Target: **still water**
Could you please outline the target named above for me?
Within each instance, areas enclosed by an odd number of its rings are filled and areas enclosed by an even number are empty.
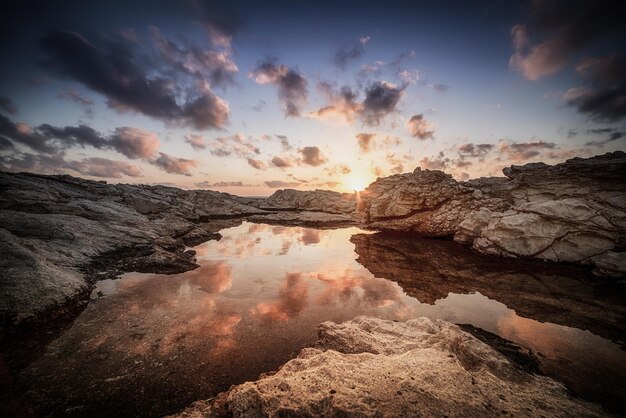
[[[168,275],[128,273],[119,280],[100,281],[94,295],[99,294],[65,332],[49,344],[41,356],[20,373],[17,379],[24,403],[42,414],[91,416],[114,415],[160,416],[175,412],[195,400],[209,398],[235,384],[258,378],[260,373],[272,371],[316,340],[316,324],[325,321],[344,321],[363,314],[398,320],[425,316],[461,324],[472,324],[537,352],[544,372],[561,379],[576,393],[614,407],[626,400],[620,389],[626,384],[626,353],[624,346],[626,310],[623,287],[591,282],[588,272],[536,263],[524,263],[477,255],[454,243],[369,233],[355,228],[327,230],[245,223],[222,231],[223,239],[196,246],[199,268],[182,274]]]

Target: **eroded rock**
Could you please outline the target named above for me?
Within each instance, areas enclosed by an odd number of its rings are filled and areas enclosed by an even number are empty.
[[[308,416],[499,416],[504,414],[514,416],[608,416],[598,405],[572,397],[563,385],[547,377],[529,373],[489,346],[452,324],[441,320],[433,322],[427,318],[398,322],[366,317],[359,317],[341,324],[326,322],[319,325],[319,340],[314,348],[306,348],[274,374],[261,376],[259,380],[235,386],[212,400],[194,403],[177,417]]]

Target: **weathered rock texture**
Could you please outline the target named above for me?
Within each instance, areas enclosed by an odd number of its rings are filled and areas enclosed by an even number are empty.
[[[405,235],[376,233],[352,235],[351,240],[354,244],[358,262],[376,276],[397,282],[407,294],[423,303],[434,304],[452,294],[469,294],[477,292],[491,299],[501,302],[521,316],[543,322],[548,322],[590,331],[623,345],[626,332],[626,313],[624,287],[609,285],[604,281],[590,281],[587,273],[578,268],[526,260],[512,260],[480,254],[449,241],[410,237]]]
[[[615,152],[587,159],[575,158],[554,166],[537,163],[510,167],[503,170],[508,179],[489,178],[460,183],[442,172],[416,169],[413,173],[397,175],[379,179],[362,192],[357,204],[357,217],[363,225],[376,229],[407,231],[427,236],[454,236],[454,240],[470,245],[480,252],[505,256],[535,258],[552,261],[592,264],[600,275],[620,277],[626,273],[626,159],[624,152]]]
[[[187,246],[220,236],[215,233],[222,225],[211,225],[211,219],[236,217],[265,212],[257,208],[241,204],[236,196],[210,191],[188,191],[162,186],[111,185],[64,176],[46,176],[0,173],[0,319],[3,326],[37,319],[72,305],[75,301],[84,297],[103,270],[114,274],[119,270],[179,272],[196,267],[193,252],[184,250]]]
[[[301,191],[290,189],[284,189],[277,191],[266,199],[260,200],[259,205],[263,209],[273,210],[304,211],[323,212],[333,214],[352,214],[355,210],[355,194],[341,193],[327,190]]]
[[[547,377],[529,373],[487,345],[450,323],[422,318],[401,323],[374,318],[359,317],[343,324],[324,322],[319,327],[319,340],[315,348],[306,348],[274,374],[263,376],[258,380],[235,386],[210,401],[197,402],[177,416],[189,417],[332,416],[451,416],[476,417],[508,415],[513,416],[607,416],[605,412],[596,405],[572,397],[563,385]]]

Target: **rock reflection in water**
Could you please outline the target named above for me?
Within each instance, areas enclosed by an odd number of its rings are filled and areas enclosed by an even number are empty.
[[[590,358],[617,377],[623,376],[624,352],[615,344],[594,334],[614,337],[622,329],[613,322],[623,317],[623,307],[608,304],[603,318],[595,306],[603,301],[579,290],[587,282],[554,274],[531,286],[537,279],[503,266],[486,267],[464,256],[458,245],[438,247],[440,240],[409,248],[402,238],[365,233],[356,228],[322,230],[245,223],[222,231],[223,239],[196,246],[199,269],[178,275],[126,274],[121,280],[100,282],[99,287],[105,296],[92,302],[69,329],[49,346],[43,356],[24,370],[19,378],[27,403],[39,412],[61,415],[124,415],[159,416],[176,411],[197,399],[206,399],[236,383],[257,378],[260,373],[274,370],[316,339],[316,324],[328,320],[340,322],[362,314],[401,320],[422,316],[460,323],[470,323],[533,348],[556,360],[552,364],[575,362],[577,372],[592,376],[587,368]],[[588,324],[593,333],[569,327]],[[568,309],[568,315],[558,314],[559,309]],[[357,263],[352,235],[359,257]],[[511,309],[519,309],[524,319]],[[570,314],[575,324],[566,322]],[[591,314],[581,315],[586,308]],[[562,325],[538,322],[551,321]]]

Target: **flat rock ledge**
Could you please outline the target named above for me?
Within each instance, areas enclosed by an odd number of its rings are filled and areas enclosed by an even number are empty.
[[[581,416],[590,417],[609,416],[601,407],[572,396],[563,385],[547,377],[530,373],[459,327],[441,320],[434,321],[424,318],[400,322],[368,317],[359,317],[341,324],[325,322],[318,326],[319,339],[314,348],[306,348],[275,373],[262,375],[259,380],[234,386],[210,400],[196,402],[174,417],[194,417],[339,416],[376,417],[436,416],[481,417],[490,416],[549,417]]]

